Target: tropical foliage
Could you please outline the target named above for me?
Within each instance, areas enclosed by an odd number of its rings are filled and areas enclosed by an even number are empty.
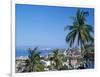
[[[50,57],[51,65],[53,65],[52,68],[56,70],[59,70],[62,66],[62,60],[60,52],[59,54],[59,49],[55,49],[54,51],[53,49],[53,55],[54,56]]]
[[[93,36],[94,30],[93,32],[93,27],[90,25],[86,23],[86,17],[90,14],[86,11],[85,11],[78,9],[75,17],[71,17],[73,18],[73,24],[71,25],[67,25],[65,28],[65,30],[69,30],[69,32],[66,37],[66,42],[69,43],[70,48],[71,47],[75,45],[76,46],[80,46],[79,47],[81,50],[81,54],[83,58],[89,57],[87,56],[88,54],[88,52],[86,48],[87,44],[95,42],[94,41]],[[76,43],[77,45],[74,44]]]
[[[80,46],[81,49],[84,49],[85,45],[92,41],[93,39],[92,35],[93,33],[93,27],[91,25],[87,24],[86,23],[86,17],[90,14],[88,12],[78,9],[75,17],[73,17],[73,24],[71,25],[67,25],[65,28],[65,30],[69,30],[69,32],[66,37],[66,42],[69,43],[70,46],[73,46],[75,44],[75,40],[77,44],[76,47],[77,45]]]
[[[44,66],[40,61],[40,54],[39,56],[40,52],[37,52],[37,48],[34,48],[33,50],[29,48],[28,52],[29,52],[28,58],[25,63],[26,63],[26,69],[24,71],[31,72],[35,71],[33,72],[38,71],[43,71],[44,70]]]

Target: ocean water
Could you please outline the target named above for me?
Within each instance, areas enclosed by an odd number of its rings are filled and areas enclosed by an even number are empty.
[[[16,49],[16,57],[24,56],[28,56],[28,50],[20,49]],[[40,52],[40,56],[46,56],[51,53],[52,53],[52,50],[39,50],[36,52]]]

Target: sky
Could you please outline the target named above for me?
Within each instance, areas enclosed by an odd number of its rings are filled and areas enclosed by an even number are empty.
[[[16,4],[15,16],[16,24],[16,47],[38,47],[45,48],[43,47],[47,48],[45,47],[54,48],[58,48],[56,47],[64,48],[68,47],[68,45],[65,40],[65,38],[67,34],[70,31],[64,31],[64,27],[66,27],[68,25],[72,25],[73,20],[69,17],[75,16],[78,8],[70,7],[63,7],[51,6],[35,5],[18,4]],[[94,26],[94,9],[92,8],[80,8],[82,9],[89,12],[89,16],[87,18],[87,22],[85,22],[91,25]]]

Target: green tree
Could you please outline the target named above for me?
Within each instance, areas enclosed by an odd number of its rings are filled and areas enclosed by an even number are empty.
[[[90,14],[86,11],[84,11],[80,9],[78,9],[75,17],[71,17],[73,18],[73,24],[71,25],[67,25],[65,28],[65,30],[69,30],[69,32],[66,37],[66,42],[69,43],[70,48],[71,47],[75,45],[76,42],[77,46],[76,44],[77,47],[78,45],[81,50],[81,54],[83,58],[84,61],[84,53],[86,53],[85,47],[88,43],[93,42],[93,31],[94,33],[93,28],[91,25],[87,24],[86,23],[86,17]]]
[[[53,55],[52,59],[54,63],[54,67],[56,68],[53,69],[59,70],[62,66],[62,62],[63,64],[61,54],[59,53],[59,49],[55,49],[54,51],[53,49]]]
[[[86,23],[86,17],[90,14],[86,11],[85,11],[78,9],[75,17],[71,17],[73,18],[73,24],[71,25],[67,25],[65,28],[65,30],[69,30],[69,32],[66,37],[66,42],[70,44],[69,45],[71,48],[76,42],[77,44],[81,49],[81,52],[83,56],[84,54],[84,48],[86,44],[93,40],[92,33],[93,35],[93,27],[91,25],[87,24]],[[83,52],[82,50],[83,48]]]
[[[37,48],[34,48],[33,50],[29,48],[28,52],[29,52],[28,58],[25,62],[26,66],[26,69],[23,71],[31,72],[40,71],[44,71],[44,66],[40,61],[40,52],[37,51]]]

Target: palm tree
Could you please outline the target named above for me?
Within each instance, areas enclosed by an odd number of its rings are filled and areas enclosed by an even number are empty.
[[[70,44],[69,45],[71,48],[76,42],[77,44],[81,49],[82,54],[85,52],[82,52],[82,49],[84,49],[84,46],[92,40],[93,40],[93,38],[91,34],[93,33],[93,27],[91,25],[87,24],[86,23],[86,17],[90,14],[88,12],[78,9],[75,17],[73,17],[73,21],[74,20],[72,25],[69,25],[65,27],[65,30],[69,30],[69,32],[66,37],[66,42]]]
[[[75,46],[79,46],[79,47],[81,50],[81,54],[83,58],[84,61],[85,46],[86,45],[91,42],[93,41],[93,36],[92,38],[93,32],[93,27],[91,25],[87,24],[86,23],[86,17],[90,14],[86,11],[85,11],[78,9],[75,17],[71,17],[73,18],[73,24],[71,25],[67,25],[65,28],[65,30],[69,30],[69,32],[66,37],[66,42],[69,43],[70,48],[71,47],[75,45],[76,43],[77,45]]]
[[[58,70],[62,67],[62,60],[61,56],[59,52],[59,49],[55,49],[54,51],[53,49],[53,54],[52,61],[53,59],[55,69]]]
[[[23,71],[29,72],[42,71],[44,70],[44,66],[40,61],[40,52],[37,52],[37,48],[34,48],[33,50],[29,48],[28,53],[29,51],[28,59],[25,61],[26,65],[26,69]]]

